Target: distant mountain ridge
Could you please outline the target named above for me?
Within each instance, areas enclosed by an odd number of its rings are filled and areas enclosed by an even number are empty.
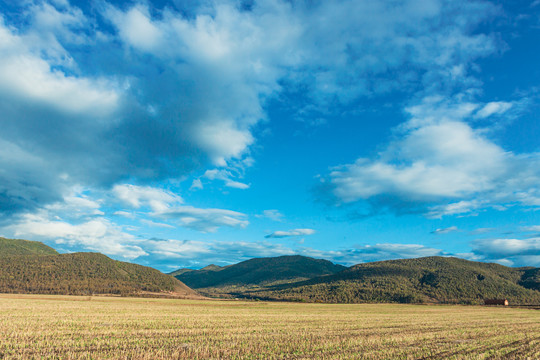
[[[237,264],[221,267],[215,265],[211,265],[199,270],[186,271],[174,276],[192,288],[213,288],[213,290],[229,288],[248,287],[252,288],[306,280],[317,276],[334,274],[347,268],[341,265],[336,265],[329,261],[320,259],[315,259],[298,255],[286,256],[264,258],[256,258],[244,261]]]
[[[105,294],[132,296],[162,296],[196,298],[201,298],[199,294],[188,287],[180,281],[155,269],[139,265],[113,260],[102,254],[96,253],[81,253],[59,254],[53,249],[39,242],[0,238],[0,292],[7,293],[28,293],[78,295]]]
[[[298,255],[251,259],[232,265],[223,266],[209,265],[199,270],[183,269],[173,272],[174,276],[164,274],[152,268],[111,259],[100,253],[83,253],[59,254],[52,248],[40,242],[0,238],[0,292],[81,295],[102,294],[132,296],[161,296],[180,297],[196,299],[201,297],[198,293],[218,297],[235,297],[274,300],[343,303],[386,302],[411,303],[447,303],[478,304],[489,298],[506,298],[512,305],[525,304],[540,305],[540,268],[529,267],[513,268],[491,263],[484,263],[449,257],[429,257],[414,259],[390,260],[356,265],[348,268],[328,261]]]
[[[506,298],[513,304],[540,304],[540,268],[511,268],[496,264],[469,261],[463,259],[447,257],[432,257],[383,261],[356,265],[348,268],[330,263],[333,267],[328,267],[326,272],[317,274],[321,269],[306,270],[306,264],[321,264],[320,260],[303,257],[279,257],[271,258],[252,259],[217,270],[192,270],[176,276],[190,286],[205,294],[213,296],[228,296],[274,300],[283,300],[340,303],[387,302],[410,303],[449,303],[478,304],[487,298]],[[287,264],[295,264],[293,271]],[[311,275],[315,275],[309,279],[301,279]]]

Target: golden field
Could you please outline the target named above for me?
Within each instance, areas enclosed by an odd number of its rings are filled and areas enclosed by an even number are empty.
[[[540,310],[496,307],[369,304],[352,305],[185,300],[134,298],[27,295],[0,295],[0,359],[278,359],[540,359]]]

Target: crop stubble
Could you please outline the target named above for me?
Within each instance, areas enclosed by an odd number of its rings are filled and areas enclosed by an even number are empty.
[[[126,359],[414,359],[540,359],[540,310],[494,307],[466,306],[440,306],[369,304],[346,305],[157,299],[20,295],[0,295],[0,359],[99,359],[103,358]]]

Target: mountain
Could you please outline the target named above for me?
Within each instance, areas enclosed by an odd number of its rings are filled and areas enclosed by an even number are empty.
[[[0,256],[13,255],[53,255],[58,254],[56,250],[40,242],[24,240],[8,239],[0,237]]]
[[[198,294],[180,281],[169,275],[164,274],[155,269],[139,265],[113,260],[102,254],[96,253],[81,253],[59,254],[53,249],[41,243],[22,240],[1,239],[0,240],[1,255],[0,260],[0,293],[29,293],[79,295],[104,294],[110,294],[128,296],[162,296],[196,298],[201,298]]]
[[[237,291],[241,288],[257,289],[263,287],[286,283],[302,281],[318,276],[336,273],[345,269],[346,267],[334,264],[327,260],[315,259],[303,256],[297,255],[293,256],[284,256],[268,258],[255,258],[232,265],[222,267],[211,265],[199,270],[185,271],[174,276],[194,289],[200,289],[210,288],[209,291],[201,290],[201,293],[216,294],[221,293],[226,294],[232,289]]]
[[[184,273],[188,272],[195,271],[195,270],[187,268],[183,268],[176,270],[167,274],[175,277],[178,275],[184,274]]]
[[[457,258],[443,257],[427,257],[423,258],[385,261],[355,265],[336,274],[314,278],[306,281],[269,287],[235,294],[239,296],[268,299],[339,303],[388,302],[411,303],[447,303],[480,304],[484,299],[497,298],[507,298],[511,304],[540,304],[540,268],[512,268],[494,264],[469,261]]]
[[[198,270],[186,268],[182,268],[169,273],[168,274],[177,277],[175,276],[181,275],[188,272],[198,271]],[[211,264],[204,267],[199,270],[218,271],[219,271],[225,268],[214,264]]]

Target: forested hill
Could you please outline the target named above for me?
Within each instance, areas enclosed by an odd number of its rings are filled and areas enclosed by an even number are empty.
[[[41,243],[22,240],[15,240],[1,239],[0,274],[0,292],[7,293],[67,294],[72,295],[109,294],[128,296],[163,296],[199,298],[198,294],[180,281],[169,275],[164,274],[155,269],[134,264],[113,260],[102,254],[96,253],[82,253],[60,254]]]
[[[211,287],[215,288],[267,286],[284,283],[295,282],[310,279],[317,276],[334,274],[347,268],[343,266],[334,264],[329,261],[296,255],[294,256],[285,256],[266,258],[256,258],[241,262],[237,264],[224,267],[220,267],[215,265],[211,265],[200,270],[184,271],[175,275],[179,279],[194,289]]]
[[[0,237],[0,256],[15,255],[51,255],[58,254],[56,250],[40,242],[34,241],[22,240],[8,239]]]
[[[356,265],[334,275],[319,277],[306,281],[246,292],[237,295],[260,298],[281,300],[318,301],[336,303],[387,302],[416,303],[451,303],[474,304],[482,303],[485,298],[506,298],[513,304],[540,304],[540,268],[511,268],[496,264],[476,262],[456,258],[440,257],[427,257],[425,258],[384,261]]]

